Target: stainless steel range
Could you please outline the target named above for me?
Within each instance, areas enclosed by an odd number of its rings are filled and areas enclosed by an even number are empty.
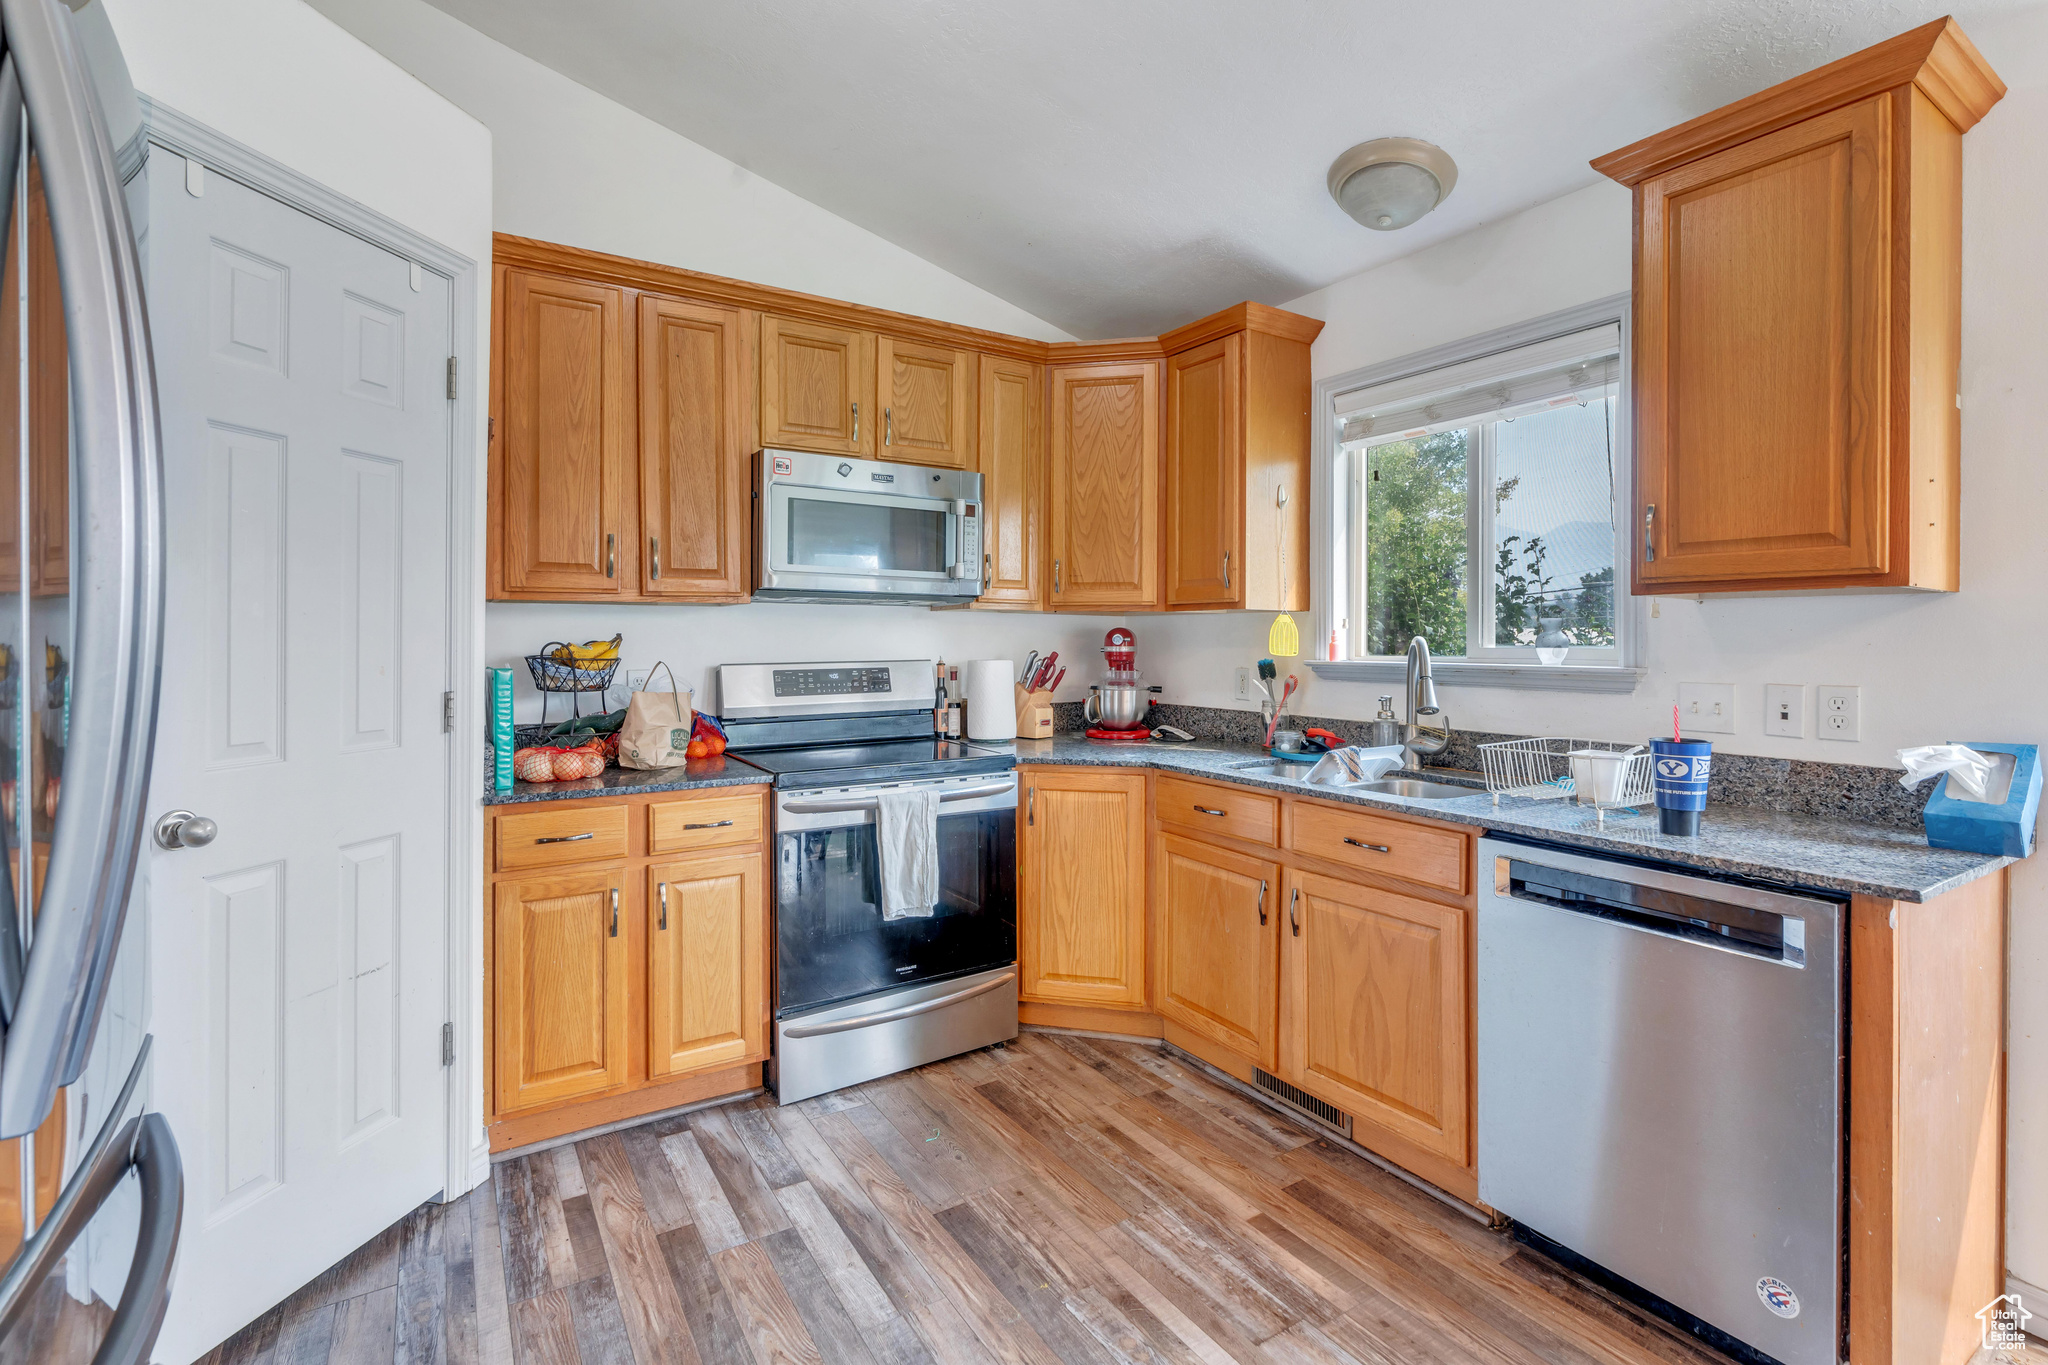
[[[721,666],[718,710],[734,754],[772,774],[774,794],[776,977],[775,1040],[771,1073],[779,1101],[787,1103],[1011,1038],[1017,1034],[1015,859],[1017,790],[1013,754],[933,733],[934,662],[927,660]],[[878,792],[929,787],[940,794],[938,829],[940,898],[931,917],[884,920],[875,814]]]

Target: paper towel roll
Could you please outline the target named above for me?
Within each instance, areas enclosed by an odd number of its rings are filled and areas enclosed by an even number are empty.
[[[966,737],[971,740],[1008,741],[1017,738],[1015,685],[1017,670],[1014,661],[1005,659],[968,661],[963,670],[963,685],[966,702]]]

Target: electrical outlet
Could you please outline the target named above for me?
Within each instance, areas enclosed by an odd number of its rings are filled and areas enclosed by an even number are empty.
[[[1860,739],[1860,687],[1852,685],[1823,685],[1817,688],[1818,737],[1825,740],[1856,741]]]
[[[1736,732],[1734,684],[1680,683],[1677,691],[1682,732],[1732,733]]]
[[[629,670],[624,673],[624,682],[626,689],[629,693],[644,690],[648,676],[649,670],[641,669],[639,670]]]
[[[1252,699],[1252,687],[1251,683],[1252,671],[1249,667],[1240,667],[1235,670],[1234,689],[1233,696],[1237,701],[1248,702]]]
[[[1765,706],[1764,732],[1770,735],[1799,738],[1804,736],[1804,685],[1768,684],[1764,688]]]

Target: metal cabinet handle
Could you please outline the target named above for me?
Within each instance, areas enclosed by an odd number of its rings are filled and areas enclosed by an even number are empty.
[[[1382,853],[1391,853],[1390,846],[1369,843],[1347,836],[1342,839],[1345,844]]]
[[[618,937],[619,911],[619,893],[617,888],[610,888],[610,924],[609,937]]]
[[[884,446],[893,446],[893,409],[885,406],[885,427]]]
[[[1290,904],[1290,919],[1293,937],[1300,937],[1300,924],[1298,912],[1299,886],[1293,888]]]
[[[1654,518],[1656,509],[1655,504],[1646,504],[1644,518],[1643,546],[1645,562],[1655,562],[1655,553],[1653,536]]]
[[[851,404],[852,417],[853,421],[851,437],[852,442],[857,444],[860,437],[860,404],[856,401]]]
[[[1061,561],[1056,558],[1054,562],[1054,588],[1056,593],[1062,592],[1063,588],[1061,578]]]
[[[992,582],[991,559],[989,552],[984,552],[984,563],[983,582],[986,583]]]
[[[605,573],[607,578],[615,578],[615,536],[612,532],[606,534],[606,568]]]
[[[727,819],[713,822],[699,823],[686,823],[683,827],[686,831],[726,827],[732,826],[735,822],[731,819]]]
[[[1223,556],[1223,585],[1227,591],[1231,589],[1230,553],[1226,550]]]
[[[1212,816],[1223,817],[1227,814],[1225,810],[1194,805],[1192,808],[1199,813]]]
[[[668,885],[665,881],[658,884],[657,888],[659,908],[658,927],[659,931],[666,931],[668,927]]]
[[[1259,886],[1258,908],[1259,922],[1262,927],[1267,924],[1268,918],[1266,906],[1268,883],[1266,879],[1261,879]]]
[[[1035,825],[1035,802],[1036,788],[1028,788],[1027,799],[1027,825]]]
[[[594,838],[594,831],[570,836],[557,836],[537,838],[534,842],[538,845],[586,841]]]
[[[659,537],[650,537],[650,577],[657,581],[661,576],[661,567],[659,545]]]

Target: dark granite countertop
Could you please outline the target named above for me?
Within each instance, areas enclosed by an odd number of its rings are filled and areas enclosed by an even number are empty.
[[[1445,800],[1424,800],[1318,785],[1244,770],[1267,756],[1256,746],[1220,741],[1135,745],[1094,742],[1078,734],[1058,734],[1053,739],[1016,742],[1018,763],[1146,767],[1475,826],[1501,834],[1659,862],[1715,874],[1818,890],[1914,901],[1930,899],[2008,865],[2012,859],[1930,848],[1919,831],[1796,815],[1728,804],[1709,805],[1700,835],[1688,838],[1659,834],[1655,809],[1608,811],[1602,828],[1594,811],[1566,801],[1505,797],[1497,808],[1487,793]],[[1422,775],[1433,781],[1456,780],[1459,775],[1432,768]]]
[[[516,782],[508,792],[486,787],[481,803],[488,806],[651,792],[685,791],[721,787],[769,783],[772,775],[729,755],[689,761],[683,768],[636,770],[609,766],[600,777],[564,782],[540,783]]]

